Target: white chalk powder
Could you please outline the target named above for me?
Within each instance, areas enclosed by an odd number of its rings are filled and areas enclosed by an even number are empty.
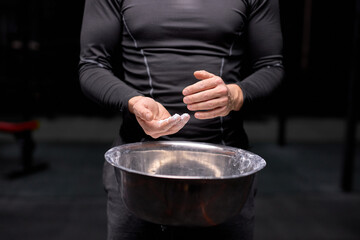
[[[159,124],[162,124],[163,122],[167,122],[171,119],[174,120],[178,120],[176,119],[181,118],[180,122],[179,123],[179,124],[183,122],[183,120],[184,122],[186,118],[190,116],[189,115],[188,113],[185,113],[180,116],[180,115],[176,113],[177,114],[175,114],[172,116],[168,118],[161,120],[158,121]]]

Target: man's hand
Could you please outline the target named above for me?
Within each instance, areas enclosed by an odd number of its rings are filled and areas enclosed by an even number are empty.
[[[190,118],[189,114],[183,114],[181,117],[178,115],[171,117],[169,112],[162,105],[151,98],[141,96],[137,96],[130,99],[128,103],[129,111],[135,115],[138,122],[143,129],[145,133],[155,139],[162,136],[169,135],[173,134],[179,131],[187,123]]]
[[[234,84],[230,84],[226,85],[220,77],[206,71],[194,71],[194,75],[199,81],[198,82],[185,88],[183,92],[184,97],[183,102],[187,104],[187,108],[192,111],[196,111],[195,117],[199,119],[208,119],[228,115],[230,111],[239,111],[243,104],[243,94],[241,89],[238,85]]]

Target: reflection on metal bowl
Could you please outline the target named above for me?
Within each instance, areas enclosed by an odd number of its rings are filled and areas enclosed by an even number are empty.
[[[112,148],[105,153],[105,159],[115,167],[116,176],[119,183],[121,196],[128,209],[139,218],[147,221],[164,225],[181,226],[210,226],[220,224],[240,212],[250,191],[255,173],[265,167],[266,163],[262,158],[255,154],[241,149],[203,143],[171,141],[157,141],[122,145]]]

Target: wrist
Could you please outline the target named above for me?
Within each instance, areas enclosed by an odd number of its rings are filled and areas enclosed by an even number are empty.
[[[236,84],[229,84],[228,86],[230,90],[231,99],[233,108],[232,110],[235,111],[239,111],[241,108],[244,102],[244,98],[243,93],[240,87]]]
[[[128,106],[129,112],[134,113],[134,105],[142,98],[144,97],[142,96],[137,96],[130,98],[128,101]]]

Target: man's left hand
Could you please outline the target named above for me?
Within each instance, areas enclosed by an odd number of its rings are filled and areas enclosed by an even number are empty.
[[[202,70],[203,71],[195,71],[194,75],[199,81],[196,83],[185,88],[182,92],[184,96],[183,101],[187,106],[190,111],[196,111],[195,117],[199,119],[209,119],[217,117],[224,116],[228,115],[230,111],[239,111],[243,104],[243,94],[241,89],[238,85],[234,84],[225,84],[222,78],[206,71]]]

